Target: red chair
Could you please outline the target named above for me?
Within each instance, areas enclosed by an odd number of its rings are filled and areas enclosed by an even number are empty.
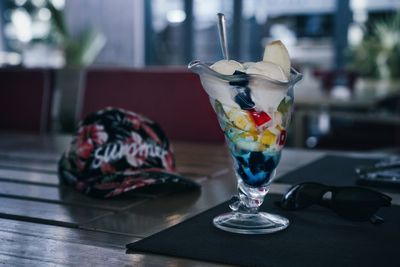
[[[223,142],[223,135],[219,127],[213,110],[197,76],[184,69],[163,69],[127,70],[96,69],[87,71],[86,83],[82,111],[82,117],[90,113],[109,106],[124,108],[144,115],[159,123],[169,137],[174,140],[209,142]]]
[[[51,72],[46,70],[12,69],[0,69],[0,130],[25,131],[41,133],[48,131],[49,127],[51,103]]]

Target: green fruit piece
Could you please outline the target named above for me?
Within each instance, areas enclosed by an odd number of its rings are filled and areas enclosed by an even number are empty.
[[[224,109],[221,103],[217,100],[215,100],[214,107],[215,110],[218,115],[222,118],[228,119],[228,117],[224,110]]]
[[[283,99],[282,100],[278,106],[277,110],[283,114],[283,115],[288,113],[290,110],[291,106],[293,102],[291,98],[292,97],[286,97]]]

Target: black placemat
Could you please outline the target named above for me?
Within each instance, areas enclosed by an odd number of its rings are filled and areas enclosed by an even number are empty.
[[[358,176],[355,172],[355,168],[358,166],[367,166],[371,167],[383,158],[364,158],[340,156],[325,156],[310,163],[283,176],[275,181],[273,182],[280,183],[294,184],[302,182],[317,182],[335,186],[358,186],[357,181]],[[371,184],[362,184],[362,186],[381,191],[392,193],[400,193],[400,186],[377,184],[369,185]]]
[[[352,222],[344,220],[328,210],[316,207],[312,207],[306,210],[294,212],[284,212],[275,207],[272,203],[281,197],[269,194],[261,209],[281,214],[289,218],[291,225],[285,230],[277,233],[264,235],[244,235],[225,232],[215,228],[212,224],[212,219],[216,216],[229,210],[228,203],[224,203],[179,224],[145,239],[128,245],[128,253],[140,252],[160,254],[176,257],[227,264],[245,266],[370,266],[399,266],[400,260],[399,248],[400,234],[400,207],[383,208],[379,213],[386,221],[381,225],[373,225],[368,222]]]

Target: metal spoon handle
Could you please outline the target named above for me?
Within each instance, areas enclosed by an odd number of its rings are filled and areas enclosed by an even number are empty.
[[[229,60],[228,46],[227,41],[226,26],[226,22],[224,14],[220,13],[217,14],[218,20],[218,26],[220,42],[223,55],[224,59]]]

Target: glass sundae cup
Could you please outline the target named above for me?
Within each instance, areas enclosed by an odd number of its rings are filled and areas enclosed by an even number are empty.
[[[253,74],[247,74],[243,72],[237,71],[232,75],[225,75],[215,71],[208,65],[198,61],[193,61],[188,66],[190,70],[199,75],[203,87],[209,96],[211,104],[216,112],[219,123],[224,133],[234,163],[234,167],[238,185],[238,197],[230,204],[231,212],[215,217],[213,222],[216,227],[230,232],[250,234],[271,233],[284,229],[289,225],[289,221],[282,216],[258,211],[275,175],[277,166],[280,160],[281,152],[286,140],[288,127],[293,107],[293,87],[303,76],[291,67],[287,82],[273,79],[263,75]]]

